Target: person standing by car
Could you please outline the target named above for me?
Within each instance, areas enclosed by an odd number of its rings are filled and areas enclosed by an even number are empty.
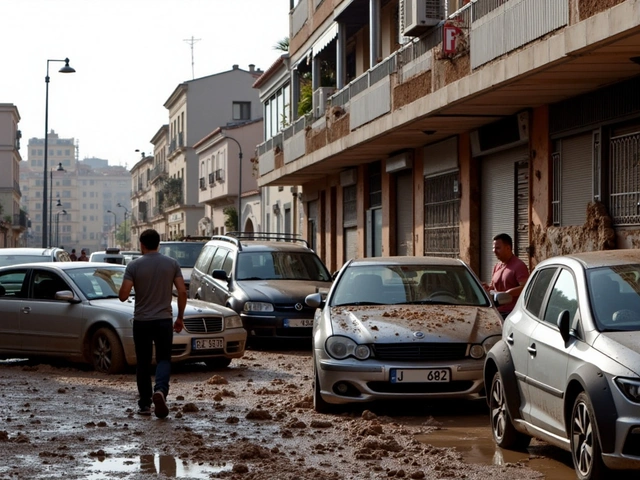
[[[81,253],[80,257],[76,260],[81,261],[89,261],[89,258],[87,257],[85,249],[83,249],[82,248]]]
[[[77,261],[78,259],[75,248],[73,249],[72,250],[70,256],[71,261]]]
[[[500,305],[497,307],[504,319],[512,311],[521,292],[529,276],[529,272],[526,264],[513,253],[513,242],[511,237],[505,233],[497,234],[493,239],[493,251],[499,262],[494,265],[490,285],[483,284],[486,290],[493,293],[505,292],[511,295],[513,301],[508,304]]]
[[[183,318],[187,297],[187,293],[180,267],[177,261],[158,252],[160,238],[158,232],[152,229],[147,229],[141,233],[139,239],[142,256],[127,265],[123,281],[119,293],[119,299],[123,302],[128,300],[132,289],[136,290],[133,327],[133,333],[137,363],[136,376],[139,395],[139,415],[150,415],[150,406],[153,401],[155,417],[164,418],[169,414],[166,400],[169,390],[173,331],[177,333],[183,329]],[[178,311],[176,321],[173,325],[172,292],[174,285],[178,295]],[[155,385],[152,391],[151,374],[152,353],[155,344],[156,362]]]

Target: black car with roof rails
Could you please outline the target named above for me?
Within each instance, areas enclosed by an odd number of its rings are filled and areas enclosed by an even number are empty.
[[[305,296],[314,293],[328,291],[332,282],[332,276],[322,261],[306,242],[297,235],[265,232],[231,232],[225,235],[214,236],[203,248],[192,272],[190,288],[190,297],[229,307],[239,313],[250,338],[265,337],[296,338],[310,338],[315,310],[305,304]]]

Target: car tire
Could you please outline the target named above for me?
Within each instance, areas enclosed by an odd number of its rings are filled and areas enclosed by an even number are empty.
[[[523,450],[527,448],[531,441],[531,437],[522,433],[517,431],[513,425],[507,408],[506,397],[500,373],[496,371],[492,381],[489,401],[490,417],[493,438],[496,444],[502,448],[516,450]]]
[[[576,473],[578,480],[591,480],[603,478],[608,470],[604,464],[602,459],[600,443],[597,427],[595,423],[596,419],[592,405],[588,396],[585,392],[581,392],[576,398],[572,411],[570,432],[571,452]]]
[[[227,358],[214,358],[212,359],[203,360],[209,369],[221,369],[225,368],[229,366],[231,362],[231,359]]]
[[[314,372],[315,374],[314,378],[313,393],[313,406],[315,411],[319,413],[329,413],[333,412],[335,407],[327,402],[322,398],[321,391],[318,374],[317,372],[317,368],[314,368]]]
[[[117,334],[109,328],[104,327],[98,329],[91,338],[90,349],[91,362],[95,370],[104,373],[110,374],[119,373],[123,371],[126,365],[123,348]]]

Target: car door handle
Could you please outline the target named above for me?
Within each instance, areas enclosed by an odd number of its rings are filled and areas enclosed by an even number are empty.
[[[505,341],[510,345],[513,345],[514,343],[513,333],[511,333],[506,337]]]
[[[27,306],[28,307],[23,307],[21,310],[22,313],[30,313],[31,309],[31,308]]]
[[[536,356],[537,352],[537,350],[535,344],[531,344],[527,349],[529,353],[533,356]]]

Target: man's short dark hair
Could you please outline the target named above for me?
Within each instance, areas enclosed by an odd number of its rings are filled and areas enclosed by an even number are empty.
[[[160,238],[159,234],[156,230],[152,229],[148,229],[143,231],[140,235],[139,239],[141,244],[145,246],[149,250],[157,250],[158,246],[159,246]]]
[[[499,240],[510,247],[511,248],[513,248],[513,242],[511,236],[505,233],[501,233],[493,237],[493,241]]]

